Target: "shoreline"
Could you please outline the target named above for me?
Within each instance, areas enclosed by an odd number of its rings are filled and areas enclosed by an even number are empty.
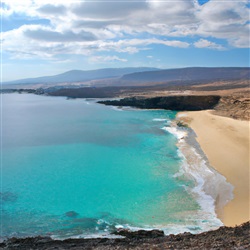
[[[201,116],[201,114],[207,113],[213,117],[210,119],[214,120],[215,115],[210,114],[210,112],[206,111],[200,111],[192,112],[188,111],[183,113],[188,115],[186,116],[189,116],[194,120],[190,121],[190,123],[191,128],[193,129],[193,125],[195,121],[196,119],[197,121],[197,117],[200,118]],[[236,224],[227,224],[225,223],[223,218],[225,217],[224,215],[224,211],[223,213],[220,213],[218,217],[223,221],[225,225],[229,226],[233,226]],[[208,156],[206,152],[203,148],[201,144],[198,139],[199,139],[200,136],[199,135],[197,141],[197,145],[200,145],[202,149],[203,152],[203,149],[206,157]],[[221,171],[214,166],[214,164],[213,163],[212,167],[225,176],[224,171]],[[204,126],[204,123],[207,124],[208,124],[206,121],[204,122],[204,118],[200,125],[199,123],[199,128]],[[237,121],[229,118],[221,117],[221,119],[227,119],[235,121]],[[249,183],[249,178],[247,182],[244,181],[244,187],[246,187],[247,183],[248,181]],[[190,116],[194,115],[197,114],[197,116],[196,117],[192,117]],[[229,128],[233,131],[235,130],[233,126],[232,128]],[[198,136],[198,133],[195,129],[191,131],[195,131]],[[250,219],[249,218],[248,216],[247,220],[241,221],[244,222]],[[242,223],[241,222],[237,222],[238,225]],[[235,210],[235,213],[239,212],[237,211],[239,210]],[[210,157],[208,157],[209,161],[210,163]],[[249,205],[249,201],[248,204],[246,207],[250,206]],[[233,215],[231,214],[229,214],[229,217]],[[236,122],[240,122],[241,124],[241,120]],[[201,125],[203,121],[203,125],[201,127]],[[248,194],[248,200],[249,198],[249,192]],[[193,135],[195,141],[195,134],[194,136]],[[229,183],[231,183],[235,186],[232,182]],[[215,117],[219,117],[221,116],[217,116]],[[249,143],[248,141],[248,145],[249,147]],[[218,145],[211,143],[214,145]],[[249,159],[248,157],[248,161],[249,163]],[[246,176],[248,175],[244,175],[244,177]],[[239,207],[241,206],[243,205],[239,205]],[[218,212],[217,210],[216,212]],[[208,231],[210,231],[209,229]]]
[[[69,239],[62,241],[58,240],[54,240],[49,237],[33,237],[17,239],[19,238],[11,238],[1,243],[0,244],[0,249],[18,249],[22,250],[31,249],[76,249],[74,250],[83,249],[96,249],[103,250],[118,249],[122,250],[129,249],[191,249],[195,250],[206,249],[247,249],[250,247],[249,238],[249,222],[235,228],[229,227],[220,227],[219,229],[194,235],[187,233],[175,235],[164,236],[162,231],[154,230],[149,232],[139,231],[134,233],[121,231],[120,234],[126,237],[125,238],[113,239],[104,238],[88,239]]]
[[[177,139],[178,154],[181,160],[180,170],[173,176],[178,179],[183,178],[191,181],[196,185],[185,188],[187,192],[191,194],[196,202],[199,204],[199,208],[196,212],[197,217],[202,219],[201,227],[203,232],[211,231],[224,225],[221,220],[217,215],[215,202],[219,196],[225,198],[218,201],[218,206],[223,207],[228,200],[232,199],[232,194],[233,186],[226,181],[225,177],[212,168],[209,164],[209,161],[196,140],[196,133],[190,128],[176,126],[176,121],[174,121],[170,127],[165,127],[164,129],[175,136]]]
[[[186,124],[194,131],[197,136],[195,139],[199,144],[202,150],[208,159],[210,166],[226,178],[227,182],[233,185],[234,189],[233,193],[234,198],[225,205],[222,209],[218,209],[218,200],[216,212],[218,217],[226,226],[234,226],[249,221],[249,159],[249,122],[245,121],[237,120],[212,114],[211,111],[195,111],[179,112],[177,115],[177,119]]]

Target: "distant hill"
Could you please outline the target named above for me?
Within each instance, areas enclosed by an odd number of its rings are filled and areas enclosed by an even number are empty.
[[[121,77],[121,80],[125,81],[140,82],[155,82],[182,81],[206,81],[223,80],[227,80],[250,79],[250,67],[218,67],[214,68],[196,67],[188,68],[172,69],[143,72],[139,72],[135,73],[127,74]]]
[[[5,88],[9,88],[11,83],[12,88],[20,88],[19,86],[26,88],[36,88],[40,87],[45,88],[55,87],[60,88],[76,87],[76,88],[85,86],[88,87],[121,86],[153,86],[158,85],[165,86],[188,86],[216,81],[221,81],[250,80],[250,67],[215,67],[211,68],[205,67],[180,68],[176,69],[162,69],[142,67],[138,67],[136,68],[106,68],[102,69],[85,71],[81,70],[72,70],[58,75],[24,79],[3,83]]]
[[[35,78],[30,78],[6,82],[6,84],[34,84],[43,83],[41,84],[48,83],[63,83],[82,82],[86,81],[99,79],[120,77],[126,74],[145,71],[149,72],[153,70],[159,70],[156,68],[139,67],[135,68],[131,67],[132,68],[108,68],[93,70],[83,71],[85,70],[73,70],[60,74],[53,76],[47,76]]]

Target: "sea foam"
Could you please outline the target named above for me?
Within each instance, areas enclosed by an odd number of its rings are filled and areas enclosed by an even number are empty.
[[[175,124],[170,127],[163,127],[162,129],[174,135],[178,140],[177,145],[179,149],[178,153],[180,158],[182,161],[181,167],[178,173],[174,175],[175,178],[179,178],[183,176],[194,181],[195,182],[195,186],[191,188],[186,186],[187,191],[191,192],[194,197],[197,201],[201,209],[197,215],[200,214],[197,218],[203,218],[202,223],[205,230],[210,230],[223,225],[223,224],[217,217],[216,212],[219,212],[233,197],[233,186],[227,182],[225,177],[223,176],[210,166],[204,154],[200,148],[198,148],[198,144],[196,141],[196,145],[191,144],[186,141],[191,138],[194,142],[194,133],[191,129],[187,128],[178,128]]]
[[[162,118],[154,118],[153,121],[160,121],[158,122],[164,121],[168,121],[168,119]]]

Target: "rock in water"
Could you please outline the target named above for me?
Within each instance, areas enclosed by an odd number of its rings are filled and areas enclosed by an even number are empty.
[[[65,213],[65,216],[72,218],[76,218],[79,214],[77,212],[73,211],[69,211]]]
[[[18,198],[17,195],[11,192],[0,192],[0,200],[4,202],[15,202],[17,199]]]

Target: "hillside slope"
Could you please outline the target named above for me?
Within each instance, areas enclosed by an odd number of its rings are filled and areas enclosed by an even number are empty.
[[[8,82],[5,83],[8,84],[26,84],[47,83],[55,83],[70,82],[68,83],[75,82],[79,82],[98,79],[107,78],[121,77],[125,74],[128,74],[136,72],[141,72],[145,71],[149,72],[152,70],[157,70],[157,68],[153,68],[141,67],[136,68],[130,67],[132,68],[108,68],[93,70],[74,70],[68,71],[64,73],[52,76],[48,76],[33,78],[22,79],[14,81]]]
[[[147,72],[139,72],[125,75],[121,77],[121,80],[127,81],[142,82],[157,82],[178,81],[204,81],[225,80],[229,80],[250,79],[250,68],[245,67],[245,68],[236,67],[214,68],[193,67],[193,68],[170,69]]]

